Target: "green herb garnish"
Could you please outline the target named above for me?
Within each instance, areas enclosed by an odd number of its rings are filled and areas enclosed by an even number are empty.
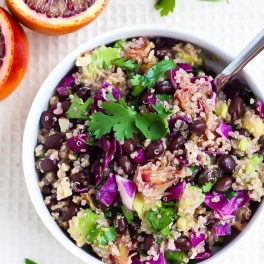
[[[162,206],[163,207],[155,208],[151,209],[147,211],[146,215],[146,219],[147,223],[154,231],[167,237],[171,236],[169,225],[174,221],[176,216],[175,213],[175,208],[174,206],[170,206],[166,207]]]
[[[100,240],[102,245],[107,245],[108,243],[108,242],[116,240],[116,232],[114,228],[112,227],[110,228],[105,232],[102,233],[101,238]]]
[[[141,93],[147,88],[152,88],[160,77],[162,77],[167,71],[177,67],[176,63],[171,59],[167,59],[169,60],[163,60],[159,62],[148,70],[148,72],[144,75],[140,75],[138,74],[134,76],[133,77],[130,81],[132,86],[134,87],[132,93],[133,96],[137,96]]]
[[[100,232],[100,228],[96,228],[96,225],[94,225],[92,229],[87,233],[86,237],[87,241],[91,242],[92,243],[93,243],[99,234]]]
[[[82,103],[82,100],[77,96],[79,95],[75,94],[74,95],[73,101],[70,107],[67,111],[66,114],[67,118],[72,118],[88,120],[89,118],[87,114],[87,110],[92,103],[93,105],[93,99],[89,98],[85,101],[87,102]]]
[[[169,252],[165,252],[164,257],[165,255],[165,258],[168,262],[170,264],[182,264],[186,263],[184,261],[184,253],[183,251],[179,251],[171,252],[167,251]]]
[[[149,88],[153,87],[157,80],[164,75],[167,71],[177,67],[176,63],[171,59],[167,59],[169,60],[164,60],[160,61],[148,70],[148,72],[142,77],[141,84],[145,87]]]
[[[90,120],[88,124],[88,130],[94,135],[96,139],[100,139],[104,135],[108,133],[113,129],[115,137],[118,141],[122,141],[126,138],[131,138],[133,134],[137,133],[139,131],[147,138],[153,140],[163,137],[167,134],[168,130],[168,126],[164,119],[166,110],[162,111],[157,103],[155,107],[160,111],[156,113],[143,113],[142,115],[133,109],[127,106],[127,105],[123,98],[118,101],[118,103],[113,101],[107,102],[102,103],[102,107],[105,111],[105,113],[99,112],[94,113],[90,116]]]
[[[129,225],[130,224],[133,222],[134,218],[134,211],[129,211],[124,207],[126,206],[122,205],[121,208],[122,211],[124,216],[126,219]]]
[[[38,264],[32,260],[31,260],[27,258],[25,258],[24,263],[27,264]]]
[[[237,192],[233,191],[234,190],[230,190],[225,192],[224,192],[223,196],[228,200],[229,200],[233,197],[236,197],[237,196]]]
[[[203,193],[207,193],[211,190],[217,179],[215,177],[213,182],[208,182],[204,184],[201,188]]]
[[[121,68],[124,68],[128,70],[133,70],[137,68],[138,66],[137,62],[136,61],[124,58],[118,58],[120,59],[116,59],[111,62],[112,64],[117,66]]]
[[[174,10],[176,5],[176,0],[156,0],[155,9],[159,12],[161,16],[167,16],[171,11],[171,14]],[[219,2],[223,0],[200,0],[198,1],[211,2]],[[227,3],[229,3],[229,0],[226,0]]]
[[[158,12],[159,11],[161,16],[167,16],[171,11],[172,13],[174,9],[176,4],[176,0],[158,0],[157,2],[156,0],[155,8]]]

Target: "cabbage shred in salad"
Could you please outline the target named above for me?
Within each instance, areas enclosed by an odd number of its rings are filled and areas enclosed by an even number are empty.
[[[69,235],[80,248],[88,245],[104,263],[128,264],[145,264],[186,263],[211,258],[214,246],[224,246],[226,240],[233,235],[235,229],[242,231],[251,217],[254,203],[260,202],[263,195],[263,148],[264,138],[263,103],[246,90],[240,82],[235,81],[218,95],[214,92],[214,75],[206,68],[200,50],[189,43],[181,43],[173,39],[140,37],[132,40],[120,40],[109,46],[101,46],[85,52],[76,59],[76,67],[63,79],[50,99],[48,109],[41,114],[38,141],[35,151],[36,165],[40,179],[39,184],[45,203],[53,218]]]

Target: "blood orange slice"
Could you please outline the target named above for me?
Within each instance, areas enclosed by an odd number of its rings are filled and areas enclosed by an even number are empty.
[[[18,86],[22,79],[25,73],[27,67],[29,54],[29,50],[28,41],[25,33],[23,29],[9,13],[0,6],[0,100],[5,98]]]
[[[23,24],[27,27],[35,31],[46,34],[53,35],[65,34],[71,32],[73,32],[90,23],[103,11],[109,0],[6,0],[7,7],[14,16]]]

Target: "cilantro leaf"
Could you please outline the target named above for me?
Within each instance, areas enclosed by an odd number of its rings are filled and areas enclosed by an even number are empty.
[[[73,101],[70,107],[67,111],[66,114],[67,118],[74,118],[88,120],[89,118],[86,113],[86,112],[89,107],[93,102],[93,99],[89,98],[87,99],[85,103],[82,103],[82,100],[77,96],[79,95],[75,94],[74,95]]]
[[[173,251],[168,251],[166,252],[165,252],[164,256],[166,260],[170,264],[182,264],[186,263],[184,261],[184,253],[183,251],[179,251],[171,252]]]
[[[27,258],[25,258],[24,263],[27,264],[38,264],[32,260],[31,260]]]
[[[121,208],[122,211],[124,216],[125,216],[126,219],[129,225],[130,224],[133,222],[134,218],[134,211],[129,211],[124,207],[126,206],[122,205]]]
[[[168,109],[165,109],[161,103],[156,103],[156,105],[152,105],[152,106],[156,111],[160,117],[164,119],[166,118],[168,114],[170,114],[172,111]]]
[[[118,58],[120,59],[116,59],[111,62],[112,64],[122,68],[124,68],[128,70],[134,70],[138,65],[136,61],[124,58]]]
[[[225,192],[224,192],[223,196],[228,200],[229,200],[233,197],[236,197],[237,196],[237,192],[233,191],[234,190],[230,190]]]
[[[116,240],[116,232],[114,228],[112,227],[110,228],[106,231],[107,232],[102,233],[101,238],[100,240],[102,245],[107,245],[109,241],[113,241]]]
[[[126,106],[125,101],[121,100],[119,104],[113,101],[107,102],[102,103],[102,107],[106,112],[106,114],[99,112],[93,113],[90,117],[91,120],[88,124],[88,131],[92,132],[96,139],[100,139],[102,135],[109,133],[113,129],[115,136],[118,141],[122,141],[126,138],[131,138],[133,134],[138,131],[135,125],[135,121],[137,112],[129,108],[124,107]]]
[[[168,231],[168,226],[174,221],[175,217],[175,211],[174,207],[161,207],[159,208],[158,208],[154,211],[151,209],[147,211],[146,216],[146,220],[148,225],[157,232],[159,233],[163,233],[163,235],[167,235],[166,236],[170,234],[170,232],[165,232],[163,231],[166,230]]]
[[[208,193],[211,189],[215,183],[217,179],[215,177],[214,182],[208,182],[204,184],[201,188],[203,193]]]
[[[176,4],[176,0],[158,0],[157,2],[156,0],[155,8],[158,12],[159,11],[161,16],[166,16],[170,13],[168,12],[173,12],[174,9]]]
[[[169,60],[164,60],[160,61],[148,70],[148,71],[143,77],[141,81],[141,85],[145,87],[149,88],[153,87],[157,80],[165,74],[165,72],[174,68],[176,68],[176,63],[171,59],[167,59]]]
[[[130,80],[131,84],[133,87],[132,95],[135,96],[137,96],[142,93],[145,88],[145,87],[141,85],[141,79],[144,77],[141,75],[137,74],[133,76]]]
[[[167,134],[167,126],[163,118],[162,118],[158,115],[155,113],[144,113],[140,116],[139,114],[136,118],[136,125],[139,130],[143,133],[145,137],[152,140],[159,139],[163,137]]]
[[[163,101],[168,101],[174,98],[173,97],[172,95],[165,94],[161,94],[159,97],[160,100]]]

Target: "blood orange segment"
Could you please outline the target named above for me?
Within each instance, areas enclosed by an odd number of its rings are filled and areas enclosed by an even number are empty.
[[[39,0],[6,0],[7,7],[14,16],[23,24],[27,27],[35,31],[46,34],[53,35],[65,34],[68,33],[73,32],[90,23],[104,10],[109,0],[55,0],[51,1]]]
[[[23,29],[14,19],[7,11],[0,7],[0,43],[0,100],[5,98],[18,86],[22,79],[26,71],[27,67],[29,54],[29,50],[28,41],[25,33]]]

